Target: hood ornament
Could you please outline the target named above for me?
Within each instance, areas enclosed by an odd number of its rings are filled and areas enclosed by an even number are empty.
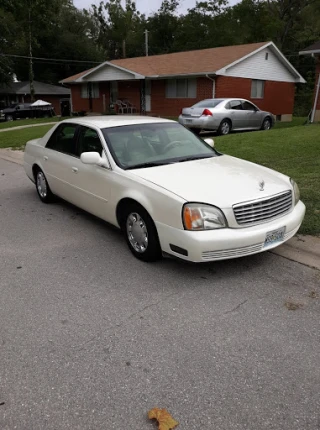
[[[260,181],[259,182],[259,189],[260,191],[264,191],[265,182],[266,181],[262,180]]]

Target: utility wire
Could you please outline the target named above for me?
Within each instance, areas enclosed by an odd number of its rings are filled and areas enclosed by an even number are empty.
[[[23,56],[19,55],[7,54],[2,54],[1,52],[0,56],[7,57],[19,58],[26,59],[38,60],[51,61],[55,61],[71,63],[71,62],[75,63],[88,63],[101,64],[102,61],[97,62],[99,61],[81,60],[61,59],[50,58],[38,57]]]

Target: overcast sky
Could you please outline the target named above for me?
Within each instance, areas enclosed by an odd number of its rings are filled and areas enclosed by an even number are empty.
[[[136,4],[137,8],[141,13],[145,13],[147,15],[158,10],[163,0],[136,0]],[[73,0],[74,4],[77,8],[89,8],[93,4],[98,5],[101,0]],[[194,7],[196,3],[196,0],[180,0],[180,4],[179,13],[184,13],[190,8]],[[241,0],[229,0],[229,4],[232,5],[239,2]]]

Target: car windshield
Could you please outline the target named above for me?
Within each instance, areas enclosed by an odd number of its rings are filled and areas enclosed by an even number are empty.
[[[167,164],[218,156],[221,155],[209,145],[181,125],[176,123],[151,123],[108,128],[102,129],[105,138],[111,152],[118,166],[124,169],[129,169],[151,167]]]
[[[213,108],[217,106],[219,104],[225,100],[223,99],[207,99],[199,102],[192,106],[192,107],[197,108],[203,108],[201,107],[208,108]]]

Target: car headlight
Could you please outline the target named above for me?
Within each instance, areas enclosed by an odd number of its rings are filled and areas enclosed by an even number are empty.
[[[294,203],[295,205],[299,202],[300,198],[300,192],[298,186],[294,180],[290,178],[290,181],[293,188],[294,198]]]
[[[183,208],[183,220],[184,228],[187,230],[199,231],[217,229],[226,227],[227,225],[225,217],[221,210],[213,206],[203,204],[199,203],[186,203]]]

